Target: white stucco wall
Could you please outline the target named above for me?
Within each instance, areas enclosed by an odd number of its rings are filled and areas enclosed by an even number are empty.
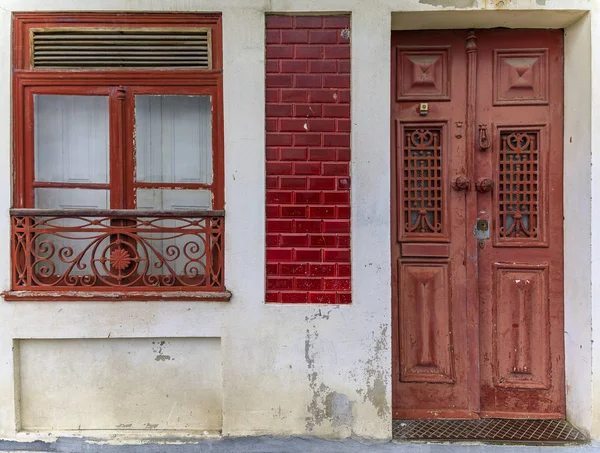
[[[598,45],[600,38],[600,4],[596,1],[592,1],[591,36],[592,47],[591,52],[592,92],[591,99],[592,107],[590,117],[591,125],[591,154],[592,158],[591,173],[591,216],[592,220],[591,277],[592,339],[592,392],[591,396],[592,406],[592,423],[591,434],[594,439],[600,438],[600,136],[597,125],[600,120],[600,49]]]
[[[586,15],[565,29],[565,69],[564,181],[565,271],[565,357],[567,416],[576,425],[590,429],[592,414],[592,385],[591,378],[592,351],[591,334],[592,312],[590,304],[591,298],[591,276],[590,269],[592,218],[590,190],[591,186],[591,175],[590,171],[592,118],[581,113],[592,110],[591,46],[590,15]]]
[[[565,138],[575,136],[566,149],[566,214],[573,214],[566,224],[567,265],[566,302],[567,355],[568,412],[579,426],[600,436],[600,380],[592,382],[592,369],[599,370],[599,349],[592,349],[591,336],[600,344],[598,328],[592,333],[592,319],[600,320],[600,282],[590,285],[600,254],[600,222],[591,223],[590,218],[600,218],[600,211],[590,203],[590,196],[600,193],[600,169],[593,165],[590,179],[590,148],[595,160],[600,159],[600,138],[591,126],[600,106],[597,89],[591,89],[588,56],[592,54],[592,70],[600,68],[600,52],[591,43],[600,41],[597,11],[580,19],[580,12],[599,7],[594,0],[504,0],[502,9],[496,0],[456,0],[463,8],[448,8],[449,1],[425,0],[158,0],[0,0],[0,182],[0,246],[0,290],[9,287],[10,128],[10,33],[11,11],[125,10],[130,11],[219,11],[223,12],[226,239],[226,285],[234,295],[229,303],[169,302],[36,302],[0,303],[0,436],[7,438],[47,438],[45,434],[26,435],[17,432],[20,416],[18,365],[12,350],[15,339],[63,339],[195,338],[219,338],[221,351],[222,434],[236,436],[260,434],[387,438],[391,437],[390,250],[389,205],[390,201],[389,148],[390,31],[393,18],[397,28],[402,28],[401,12],[409,10],[432,29],[437,18],[425,14],[444,15],[445,28],[507,25],[517,16],[519,26],[564,27],[574,23],[567,31],[566,107]],[[352,266],[353,304],[348,306],[264,305],[264,14],[270,12],[347,12],[352,14]],[[48,342],[47,356],[51,358],[56,343]],[[181,373],[179,379],[188,384],[191,376]],[[77,380],[77,364],[73,364],[72,380]],[[134,435],[145,437],[144,430]]]

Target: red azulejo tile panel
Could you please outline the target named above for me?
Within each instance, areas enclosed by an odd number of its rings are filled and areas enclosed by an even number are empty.
[[[350,16],[266,16],[266,248],[267,302],[345,304],[351,302],[350,214]]]

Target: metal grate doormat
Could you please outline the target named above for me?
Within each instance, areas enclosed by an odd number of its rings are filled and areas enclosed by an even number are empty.
[[[509,443],[554,443],[558,444],[573,443],[583,443],[588,441],[587,437],[571,424],[565,420],[547,419],[530,420],[520,419],[481,419],[477,420],[393,420],[393,440],[465,441],[475,441]]]

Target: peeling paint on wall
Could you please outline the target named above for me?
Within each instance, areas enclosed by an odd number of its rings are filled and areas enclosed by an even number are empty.
[[[322,382],[319,382],[319,375],[315,368],[315,355],[313,343],[319,337],[319,333],[315,329],[312,333],[308,328],[306,331],[305,350],[305,360],[308,366],[308,378],[309,384],[312,394],[310,403],[306,407],[310,415],[306,419],[306,427],[307,431],[312,431],[316,425],[321,425],[327,416],[325,405],[325,400],[327,395],[332,390]]]
[[[321,309],[318,309],[313,315],[305,317],[305,321],[310,322],[308,321],[313,321],[319,319],[329,320],[332,309],[327,312],[328,313],[323,313]],[[332,308],[339,309],[339,305]]]
[[[330,419],[333,427],[337,428],[345,426],[352,428],[354,421],[353,409],[356,402],[350,400],[348,396],[346,395],[335,392],[331,392],[326,397],[325,405],[326,407],[326,415],[328,419]]]
[[[483,7],[487,9],[488,8],[496,8],[496,9],[508,7],[512,4],[512,0],[485,0]],[[540,0],[544,2],[546,1],[544,0]],[[539,5],[539,0],[537,0]]]
[[[435,6],[439,6],[445,8],[469,8],[477,6],[477,0],[419,0],[419,3],[424,4]]]
[[[165,361],[176,360],[169,355],[163,354],[163,347],[166,343],[163,339],[163,341],[157,342],[152,341],[152,344],[157,344],[155,345],[157,346],[152,348],[153,352],[157,354],[155,358],[155,361]]]
[[[309,415],[306,419],[306,430],[311,431],[327,422],[335,429],[346,428],[352,433],[355,419],[354,414],[354,407],[356,403],[345,394],[335,391],[322,381],[320,369],[316,362],[317,354],[315,347],[319,337],[319,328],[312,322],[321,320],[329,322],[332,311],[340,307],[334,307],[326,312],[319,309],[311,315],[305,317],[305,321],[313,324],[306,329],[305,346],[305,359],[308,370],[308,382],[311,393],[310,402],[306,407]]]
[[[388,385],[388,377],[382,364],[384,354],[388,347],[387,340],[387,333],[389,326],[386,324],[380,324],[378,335],[373,333],[373,344],[370,357],[357,368],[364,368],[364,381],[354,373],[351,377],[358,383],[364,383],[364,387],[362,386],[357,389],[357,393],[363,397],[363,402],[370,401],[376,410],[379,418],[385,418],[389,415],[390,409],[390,405],[387,400],[386,389]]]

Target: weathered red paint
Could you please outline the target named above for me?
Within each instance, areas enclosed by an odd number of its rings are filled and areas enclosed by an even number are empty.
[[[468,242],[465,233],[465,190],[453,190],[451,183],[466,175],[466,130],[461,130],[460,139],[456,122],[466,125],[467,94],[464,73],[468,64],[465,49],[465,33],[460,31],[426,33],[400,33],[392,35],[392,169],[392,217],[393,221],[392,248],[393,288],[393,408],[395,417],[414,418],[441,417],[476,417],[469,404],[467,342],[465,299],[467,295],[465,251]],[[432,158],[420,159],[420,146]],[[428,103],[426,115],[420,115],[422,102]],[[432,59],[435,68],[426,69]]]
[[[562,33],[558,31],[484,30],[480,31],[399,32],[392,35],[392,168],[396,168],[392,182],[393,354],[393,416],[406,418],[561,417],[565,414],[563,333],[562,166]]]
[[[220,298],[226,297],[223,276],[224,252],[224,211],[208,211],[203,213],[182,211],[176,216],[169,212],[129,210],[106,210],[70,211],[30,209],[12,209],[11,213],[12,223],[12,290],[4,295],[8,300],[21,300],[25,291],[41,293],[45,290],[55,293],[80,291],[84,293],[101,293],[159,291],[179,297],[179,292],[208,291],[221,294]],[[170,241],[175,236],[180,241],[170,245],[163,251],[156,243],[165,240]],[[165,218],[170,222],[163,224]]]
[[[112,210],[136,209],[135,192],[137,188],[210,189],[213,195],[213,208],[221,211],[224,207],[223,171],[222,52],[221,14],[116,14],[94,13],[17,13],[13,20],[13,116],[14,208],[34,208],[34,187],[68,187],[110,189],[110,206]],[[30,64],[31,30],[42,27],[93,27],[98,28],[131,27],[139,28],[202,27],[211,29],[212,70],[179,69],[65,70],[31,69]],[[211,184],[205,185],[178,183],[140,183],[135,181],[134,132],[134,98],[135,94],[210,95],[212,100],[213,179]],[[109,97],[110,145],[110,184],[79,184],[36,181],[34,176],[33,113],[34,94],[47,94],[84,95],[101,94]],[[126,227],[129,221],[114,219],[113,227]],[[133,293],[141,288],[119,287],[119,291]],[[22,255],[23,251],[17,251],[13,240],[13,261],[17,261],[17,255]],[[224,291],[223,274],[220,274],[219,288]],[[218,258],[222,264],[221,248]],[[12,290],[34,289],[20,287]],[[13,213],[13,226],[17,219]],[[111,219],[113,213],[105,212]]]
[[[350,20],[348,16],[266,16],[266,222],[267,302],[341,304],[350,302],[350,56],[349,32]]]
[[[221,16],[217,14],[115,14],[93,13],[19,13],[14,15],[13,26],[14,53],[13,58],[14,159],[15,176],[14,208],[33,208],[33,187],[68,187],[55,183],[43,183],[34,181],[33,150],[33,94],[108,94],[110,102],[111,209],[131,209],[135,207],[135,191],[136,187],[153,188],[200,188],[194,184],[137,183],[134,178],[134,145],[133,141],[134,117],[134,95],[139,94],[170,94],[211,95],[213,111],[213,183],[203,187],[213,191],[213,209],[224,208],[223,170],[222,57]],[[35,70],[30,68],[30,30],[42,27],[95,27],[99,28],[126,27],[140,28],[197,27],[211,28],[212,59],[212,70],[175,69],[147,70],[81,70]]]
[[[509,32],[489,30],[478,41],[479,63],[481,67],[478,89],[477,122],[489,126],[489,138],[493,144],[489,149],[475,152],[476,179],[491,179],[494,189],[476,195],[480,217],[489,216],[492,227],[490,239],[479,247],[478,256],[479,265],[481,408],[481,415],[485,417],[540,418],[563,417],[565,412],[563,298],[563,32],[559,30]]]

